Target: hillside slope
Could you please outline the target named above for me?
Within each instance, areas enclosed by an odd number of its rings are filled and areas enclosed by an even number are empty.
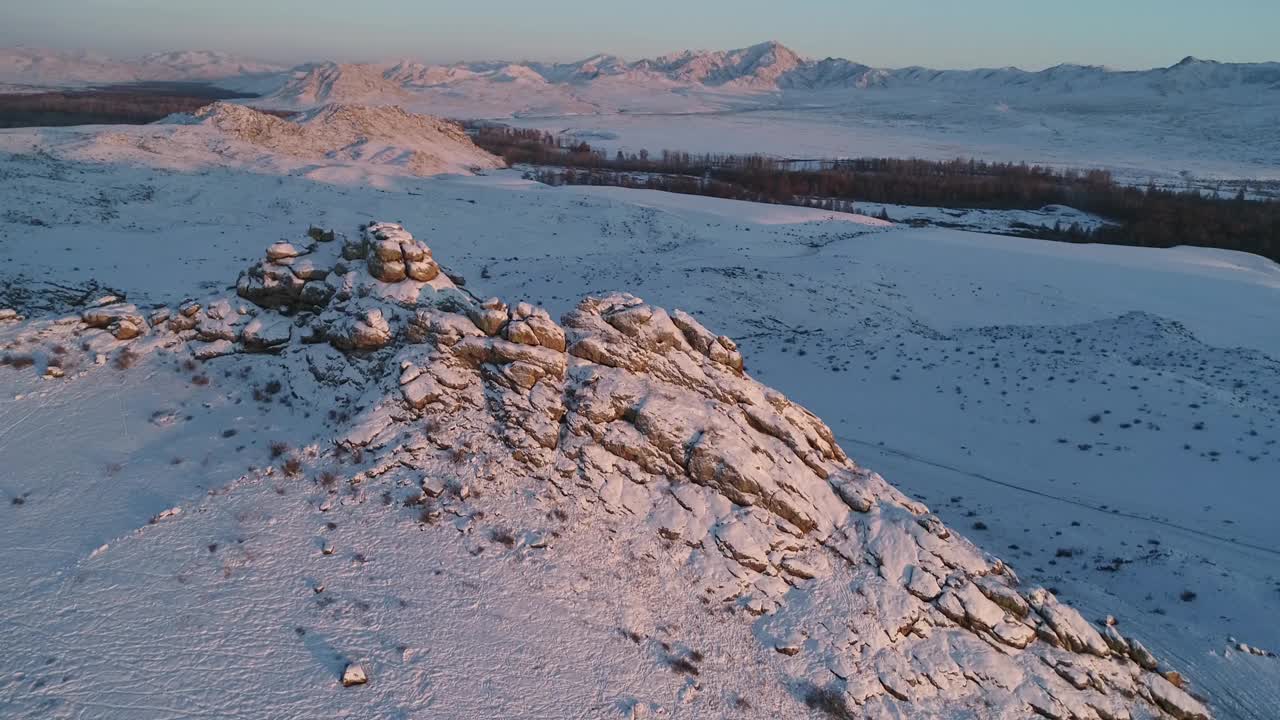
[[[272,443],[270,463],[227,478],[73,562],[63,582],[35,581],[4,603],[16,619],[5,662],[14,668],[2,699],[11,717],[94,714],[103,717],[234,716],[309,717],[320,711],[407,717],[425,711],[461,718],[509,715],[608,717],[768,717],[801,712],[939,717],[1208,718],[1205,706],[1157,672],[1158,660],[1112,620],[1092,624],[1044,589],[1023,587],[1012,569],[946,527],[936,515],[849,459],[821,420],[745,374],[738,346],[681,311],[666,312],[625,293],[586,298],[558,324],[538,306],[472,299],[442,272],[430,250],[397,224],[372,222],[357,239],[327,236],[274,244],[239,276],[235,293],[215,292],[172,306],[139,307],[115,296],[92,300],[74,316],[5,323],[0,340],[37,360],[0,367],[24,392],[79,395],[104,381],[170,386],[187,378],[195,390],[153,412],[131,460],[180,470],[189,460],[148,444],[240,415],[220,436],[228,446],[248,441],[291,414],[293,440]],[[77,425],[91,431],[96,414],[88,407]],[[201,465],[221,462],[207,445]],[[67,510],[89,499],[66,497]]]
[[[178,114],[148,126],[56,131],[76,140],[71,143],[76,157],[173,168],[221,166],[256,168],[266,172],[317,172],[323,175],[350,179],[361,174],[426,176],[444,173],[467,174],[506,166],[502,160],[475,146],[459,125],[430,116],[409,113],[395,106],[370,107],[330,104],[285,119],[228,102],[216,102],[191,114]]]

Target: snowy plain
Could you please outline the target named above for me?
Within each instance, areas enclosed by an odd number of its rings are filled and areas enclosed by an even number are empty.
[[[1185,248],[1165,250],[1059,244],[944,229],[911,229],[853,215],[609,188],[548,188],[500,170],[477,177],[415,178],[358,163],[248,163],[203,155],[154,158],[134,150],[96,156],[88,129],[0,132],[0,171],[6,190],[0,225],[0,267],[9,297],[40,298],[46,282],[75,287],[94,281],[126,292],[133,303],[167,303],[228,286],[263,246],[317,225],[347,232],[374,218],[402,221],[477,295],[534,300],[558,316],[587,294],[619,290],[695,314],[740,343],[749,372],[822,416],[851,456],[931,507],[943,520],[1093,617],[1113,612],[1210,698],[1217,717],[1264,718],[1280,703],[1280,660],[1238,652],[1235,642],[1278,650],[1280,458],[1280,266],[1250,255]],[[273,441],[301,448],[330,441],[323,418],[309,416],[305,378],[290,378],[296,401],[259,407],[245,396],[282,368],[230,358],[213,365],[210,389],[174,373],[95,368],[95,382],[62,383],[1,367],[0,452],[6,460],[0,544],[12,558],[0,579],[0,617],[11,631],[1,653],[0,707],[13,717],[240,717],[338,715],[489,717],[499,713],[561,718],[572,705],[586,718],[631,711],[641,700],[693,718],[733,704],[744,664],[772,668],[746,625],[672,626],[654,609],[652,597],[679,598],[672,576],[636,586],[609,575],[614,547],[581,548],[586,584],[567,566],[548,567],[544,580],[515,586],[501,564],[523,560],[519,551],[477,558],[463,540],[427,540],[400,516],[365,506],[344,508],[336,529],[318,525],[305,498],[276,501],[278,488],[236,479],[269,459]],[[675,701],[689,685],[654,659],[655,648],[617,641],[617,627],[639,627],[670,645],[716,649],[702,680],[722,697]],[[804,706],[768,678],[751,681],[755,713],[801,713]],[[345,693],[333,678],[350,657],[378,658],[370,696]],[[531,606],[561,604],[560,624],[534,626]],[[314,545],[339,536],[344,562],[324,564]],[[337,606],[307,602],[321,573]],[[200,683],[212,675],[241,692],[217,695]],[[157,683],[181,705],[152,706]],[[172,506],[185,509],[175,521],[147,522]],[[368,549],[373,562],[352,558],[347,548]]]

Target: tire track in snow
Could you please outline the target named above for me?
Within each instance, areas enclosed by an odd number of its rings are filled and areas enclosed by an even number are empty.
[[[1260,545],[1216,534],[1170,521],[1118,510],[1104,508],[1100,506],[997,479],[981,473],[968,470],[941,462],[928,459],[908,451],[841,435],[835,435],[840,442],[863,446],[904,458],[911,461],[947,471],[966,477],[1055,501],[1094,511],[1107,516],[1131,519],[1156,524],[1210,540],[1280,557],[1280,549]]]

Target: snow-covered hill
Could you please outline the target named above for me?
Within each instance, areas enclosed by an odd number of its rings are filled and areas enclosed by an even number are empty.
[[[1,550],[22,561],[0,565],[0,619],[11,631],[0,648],[0,714],[19,718],[300,717],[825,717],[893,715],[946,718],[1052,716],[1157,718],[1201,712],[1166,681],[1204,698],[1214,717],[1266,720],[1280,699],[1276,553],[1277,319],[1280,267],[1241,253],[1068,245],[883,223],[864,216],[621,189],[538,186],[509,171],[428,180],[394,168],[369,185],[371,169],[344,155],[287,155],[314,131],[282,128],[254,112],[212,108],[198,118],[139,128],[0,131],[0,309],[0,363]],[[395,114],[329,108],[300,118],[299,128],[405,127]],[[1136,639],[1174,681],[1140,669]],[[367,672],[365,687],[341,686],[349,663]],[[201,162],[182,161],[187,133]]]
[[[1186,682],[1113,618],[1094,624],[1042,587],[1024,587],[1013,569],[946,527],[929,509],[850,460],[822,420],[746,375],[737,345],[679,309],[667,312],[626,293],[587,297],[557,323],[539,306],[475,300],[442,273],[430,250],[396,223],[369,223],[355,239],[323,234],[274,244],[239,276],[235,293],[198,294],[176,305],[142,308],[115,296],[92,300],[70,316],[7,323],[0,338],[40,366],[8,356],[2,371],[34,397],[16,400],[38,412],[49,401],[31,380],[71,394],[84,387],[190,374],[194,389],[154,412],[145,434],[214,418],[216,406],[250,401],[247,417],[220,435],[229,445],[250,441],[276,402],[303,412],[288,434],[318,433],[296,448],[277,439],[270,460],[153,516],[149,525],[108,540],[66,569],[77,579],[57,591],[10,592],[8,650],[40,648],[15,664],[21,684],[6,694],[11,717],[33,717],[48,711],[140,719],[173,714],[301,717],[356,708],[371,716],[427,711],[452,716],[773,717],[811,710],[834,716],[868,715],[1209,719],[1209,710],[1181,687]],[[482,630],[450,637],[434,628],[474,624],[476,596],[505,598]],[[503,689],[482,694],[442,674],[471,666]],[[580,683],[574,657],[598,658],[619,675]],[[12,513],[53,509],[42,493],[26,492]],[[506,677],[524,653],[540,660],[518,678]],[[519,625],[557,627],[555,643]],[[507,642],[538,646],[508,656]],[[59,652],[58,641],[76,644],[74,656]]]
[[[1140,71],[1116,71],[1088,65],[1061,65],[1039,71],[1004,68],[956,71],[919,68],[884,69],[841,58],[807,59],[775,41],[729,51],[683,51],[636,62],[605,54],[570,63],[492,61],[435,65],[404,59],[383,63],[314,62],[283,70],[214,53],[167,53],[125,62],[92,55],[20,49],[0,52],[0,83],[24,92],[34,86],[146,80],[215,80],[220,86],[261,96],[244,102],[271,109],[304,110],[331,103],[397,106],[442,117],[500,119],[549,131],[580,135],[611,151],[763,152],[791,157],[916,156],[938,159],[970,156],[1064,166],[1102,166],[1133,182],[1180,182],[1187,175],[1203,179],[1280,179],[1280,136],[1273,131],[1280,104],[1280,63],[1224,63],[1188,58],[1169,67]]]
[[[382,178],[403,175],[424,176],[445,173],[467,174],[506,166],[502,160],[477,147],[458,125],[429,116],[413,114],[393,106],[371,107],[329,104],[284,119],[239,105],[218,101],[191,114],[177,114],[149,126],[58,130],[59,139],[77,158],[188,170],[216,167],[246,168],[264,172],[298,172],[338,179],[379,184]]]
[[[214,51],[180,51],[150,54],[133,60],[115,59],[91,52],[73,52],[34,48],[2,48],[0,52],[0,83],[52,87],[152,81],[208,81],[280,73],[285,68]]]

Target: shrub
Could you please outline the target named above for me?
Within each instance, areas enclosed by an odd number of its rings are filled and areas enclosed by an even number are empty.
[[[117,354],[113,363],[115,368],[121,370],[125,370],[131,368],[141,356],[127,347]]]
[[[307,232],[308,237],[314,240],[324,242],[332,242],[335,238],[335,234],[333,230],[328,230],[328,231],[316,226],[310,226]]]

